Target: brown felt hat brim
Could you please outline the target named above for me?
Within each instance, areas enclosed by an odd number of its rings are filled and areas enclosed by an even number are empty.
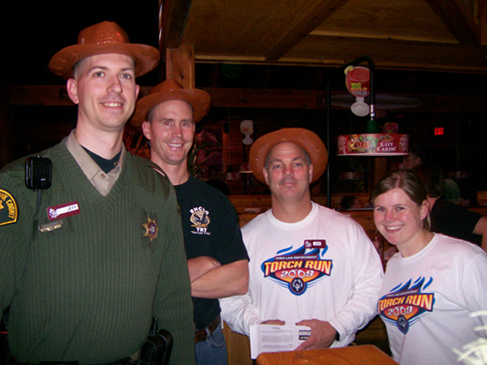
[[[157,105],[166,101],[175,100],[181,100],[185,101],[191,105],[193,109],[193,122],[196,123],[200,121],[208,112],[211,106],[211,97],[206,91],[199,89],[189,89],[177,88],[171,84],[170,89],[166,89],[160,92],[154,92],[140,99],[137,103],[135,114],[130,121],[130,124],[137,127],[147,120],[147,114]],[[172,80],[167,80],[163,83],[176,83]]]
[[[73,77],[73,66],[80,61],[85,58],[96,55],[113,53],[126,55],[134,59],[135,65],[135,77],[141,76],[147,73],[156,67],[160,59],[160,53],[156,48],[148,45],[127,43],[123,44],[93,44],[79,44],[66,47],[55,54],[51,59],[49,64],[49,68],[53,73],[66,79]]]

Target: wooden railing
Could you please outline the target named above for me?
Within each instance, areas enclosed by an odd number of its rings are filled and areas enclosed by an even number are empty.
[[[242,227],[255,217],[271,208],[271,195],[232,195],[228,197],[236,209],[239,217],[240,226]],[[372,210],[350,210],[342,212],[350,216],[358,221],[364,228],[369,236],[372,237],[375,233],[375,227],[372,218]],[[344,194],[332,195],[332,201],[331,208],[335,209],[339,209],[341,200]],[[313,196],[312,200],[321,205],[326,205],[326,196],[320,196]],[[368,205],[368,194],[353,194],[362,202],[364,202],[363,206]]]
[[[239,216],[241,228],[252,219],[261,213],[266,211],[271,208],[271,195],[230,195],[229,198],[236,209]],[[375,231],[372,216],[372,210],[348,210],[342,212],[355,219],[362,225],[371,238]],[[331,208],[339,210],[341,199],[346,195],[355,195],[364,208],[369,204],[369,193],[338,193],[331,196]],[[477,194],[480,207],[467,208],[471,210],[487,216],[487,206],[482,205],[487,203],[487,191],[480,191]],[[312,200],[319,204],[326,206],[326,196],[320,195],[312,196]]]

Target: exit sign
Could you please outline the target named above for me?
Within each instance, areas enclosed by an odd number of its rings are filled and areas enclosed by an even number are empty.
[[[434,135],[437,136],[444,135],[444,127],[435,127],[434,130]]]

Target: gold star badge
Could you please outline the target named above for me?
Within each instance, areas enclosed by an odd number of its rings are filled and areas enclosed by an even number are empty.
[[[149,218],[148,217],[148,222],[144,224],[143,225],[143,226],[146,230],[144,237],[148,237],[150,238],[150,242],[152,242],[153,239],[157,238],[158,228],[156,223],[156,219],[152,220]]]

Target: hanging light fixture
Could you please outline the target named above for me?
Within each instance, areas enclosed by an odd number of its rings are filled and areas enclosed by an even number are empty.
[[[344,70],[346,87],[350,94],[355,97],[355,101],[351,106],[351,111],[356,115],[360,117],[368,116],[370,112],[370,118],[366,123],[365,133],[361,133],[338,136],[338,155],[373,156],[399,156],[408,154],[408,143],[409,139],[408,135],[398,133],[398,127],[393,130],[385,130],[380,134],[375,118],[373,101],[375,98],[371,91],[373,72],[370,71],[374,68],[372,63],[371,70],[365,66],[349,65]],[[371,93],[371,104],[370,106],[363,100]]]
[[[405,134],[393,133],[379,133],[377,122],[375,118],[374,66],[374,63],[371,58],[367,56],[363,56],[352,61],[332,71],[327,84],[327,135],[326,146],[330,146],[331,92],[331,83],[333,76],[343,71],[346,75],[347,88],[351,94],[354,91],[359,90],[359,94],[366,87],[370,95],[369,113],[366,112],[367,105],[362,99],[358,99],[361,95],[355,95],[357,99],[355,103],[360,105],[352,108],[352,112],[357,115],[362,114],[370,116],[364,129],[364,133],[360,133],[338,136],[338,156],[374,156],[378,157],[387,156],[400,156],[408,154],[409,136]],[[366,61],[368,65],[369,77],[368,84],[364,81],[365,77],[361,76],[357,81],[355,78],[355,72],[349,73],[360,66],[357,65]],[[326,193],[327,197],[327,206],[330,207],[331,198],[330,179],[330,169],[329,165],[326,171],[327,181]],[[359,69],[361,74],[366,74],[366,71]]]
[[[364,102],[365,97],[367,97],[370,93],[370,72],[367,67],[359,66],[349,66],[344,70],[345,76],[345,80],[347,89],[350,94],[354,96],[356,101],[351,105],[351,110],[356,116],[363,117],[369,114],[369,105]]]

